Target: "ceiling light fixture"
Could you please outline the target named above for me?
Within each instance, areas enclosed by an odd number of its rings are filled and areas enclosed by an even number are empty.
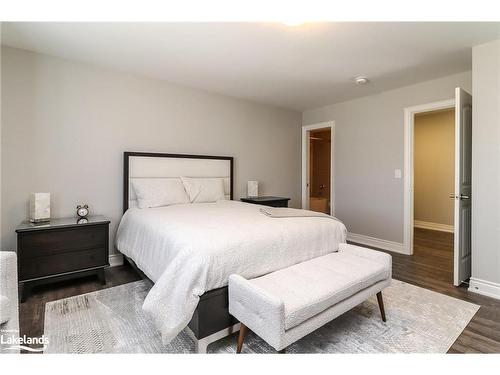
[[[369,79],[367,77],[363,76],[356,76],[354,80],[357,85],[364,85],[368,83],[369,81]]]

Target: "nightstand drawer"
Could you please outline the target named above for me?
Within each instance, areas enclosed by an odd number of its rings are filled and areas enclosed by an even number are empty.
[[[36,232],[22,233],[19,237],[19,257],[22,259],[29,259],[37,257],[54,255],[73,251],[81,249],[98,248],[106,247],[108,239],[107,226],[103,225],[92,226],[77,228],[72,228],[57,230],[49,230],[41,232]]]
[[[97,248],[86,250],[59,254],[46,256],[42,258],[25,259],[20,261],[20,280],[24,280],[80,270],[96,267],[108,265],[108,260],[106,256],[107,252],[105,248]]]

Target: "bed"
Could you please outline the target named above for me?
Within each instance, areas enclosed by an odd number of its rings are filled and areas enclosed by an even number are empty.
[[[124,157],[124,214],[118,230],[116,244],[119,251],[123,253],[129,263],[154,283],[142,307],[154,320],[166,342],[172,339],[186,326],[196,343],[198,352],[205,352],[207,345],[239,329],[238,324],[228,313],[227,281],[230,274],[237,273],[247,278],[256,277],[313,258],[335,251],[340,243],[346,241],[346,229],[342,223],[332,219],[318,217],[270,218],[260,212],[260,206],[246,203],[233,201],[233,158],[227,157],[125,152]],[[191,203],[144,209],[138,208],[132,185],[133,179],[150,178],[180,178],[181,176],[200,177],[216,177],[224,180],[225,199],[209,203]]]

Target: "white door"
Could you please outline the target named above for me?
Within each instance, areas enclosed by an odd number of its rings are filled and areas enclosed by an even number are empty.
[[[312,163],[310,151],[311,150],[310,145],[310,131],[306,131],[306,173],[307,175],[305,183],[306,183],[305,190],[306,188],[306,194],[305,201],[303,198],[303,207],[301,208],[308,210],[310,209],[310,201],[311,173],[311,167]]]
[[[461,88],[456,88],[455,93],[456,98],[455,107],[455,190],[453,198],[455,199],[454,236],[454,284],[456,287],[471,276],[471,165],[472,157],[471,153],[472,149],[472,96]]]

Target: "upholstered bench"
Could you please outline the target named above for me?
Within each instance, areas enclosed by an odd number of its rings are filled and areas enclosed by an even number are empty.
[[[286,347],[376,294],[383,321],[386,321],[381,291],[391,283],[391,256],[385,253],[347,244],[341,244],[338,251],[291,266],[260,277],[248,280],[238,275],[231,275],[229,279],[229,312],[242,323],[238,340],[237,353],[241,352],[243,341],[248,327],[276,350],[281,351]]]

